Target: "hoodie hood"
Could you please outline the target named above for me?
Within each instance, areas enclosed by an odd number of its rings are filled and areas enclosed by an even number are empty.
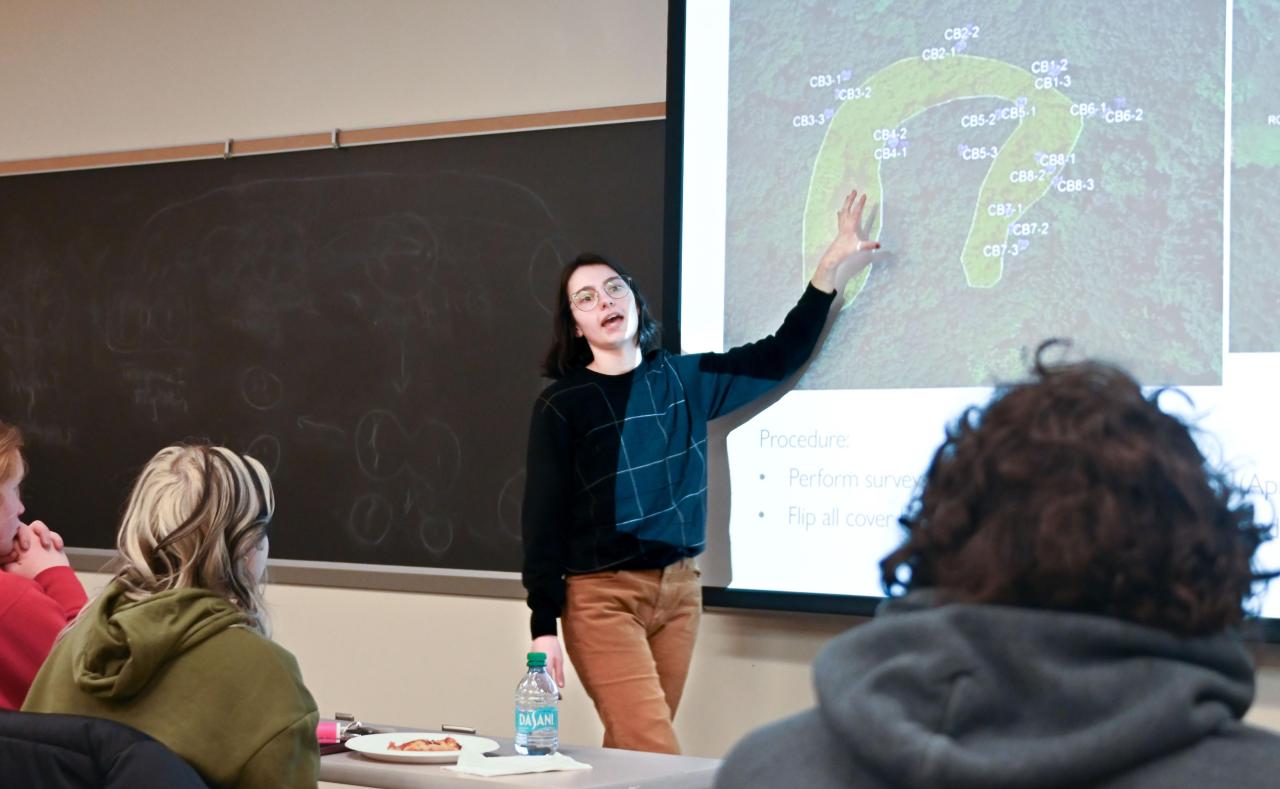
[[[181,589],[158,593],[140,601],[127,599],[123,585],[113,581],[100,597],[83,614],[80,621],[67,635],[73,659],[75,684],[84,692],[103,699],[126,700],[138,694],[169,662],[213,636],[231,627],[249,622],[249,618],[228,601],[204,589]]]
[[[815,663],[815,681],[821,715],[827,726],[868,765],[893,784],[917,787],[1044,787],[1089,784],[1190,745],[1244,714],[1254,699],[1253,666],[1239,638],[1230,633],[1190,639],[1108,617],[989,605],[935,605],[935,595],[927,590],[886,602],[873,625],[856,628],[827,645]]]

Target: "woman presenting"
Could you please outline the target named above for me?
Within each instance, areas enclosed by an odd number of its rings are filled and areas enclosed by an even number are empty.
[[[838,269],[849,256],[880,247],[862,237],[860,228],[865,199],[854,190],[837,213],[838,232],[818,264],[810,284],[774,336],[720,353],[674,355],[658,348],[658,329],[635,282],[621,266],[594,255],[582,254],[563,269],[558,288],[553,340],[543,372],[555,381],[538,396],[531,419],[522,521],[524,551],[523,579],[531,612],[532,651],[545,652],[556,683],[564,685],[563,659],[555,621],[560,618],[567,651],[604,724],[604,746],[675,754],[680,751],[672,723],[686,680],[701,612],[701,588],[693,559],[705,546],[707,422],[757,399],[800,368],[814,350],[835,295]]]

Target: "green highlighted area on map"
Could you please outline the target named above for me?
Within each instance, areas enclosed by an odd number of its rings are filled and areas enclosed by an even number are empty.
[[[961,146],[963,159],[990,161],[990,167],[974,201],[973,221],[963,245],[957,240],[961,268],[969,287],[990,288],[1000,281],[1006,256],[1016,256],[1021,248],[1011,229],[1033,205],[1051,189],[1062,192],[1093,190],[1092,180],[1066,178],[1061,171],[1074,160],[1073,152],[1084,125],[1081,115],[1073,113],[1072,101],[1056,88],[1056,68],[1051,64],[1038,73],[991,58],[946,53],[933,61],[917,56],[892,63],[865,80],[835,112],[814,165],[804,215],[802,282],[808,280],[820,255],[836,231],[836,210],[851,187],[866,194],[871,207],[869,237],[878,238],[885,204],[891,205],[892,195],[885,196],[881,175],[882,163],[910,157],[912,137],[909,120],[932,108],[965,99],[996,98],[1010,102],[1000,110],[970,116],[975,127],[1008,123],[1013,130],[999,146]],[[856,298],[870,273],[870,265],[844,289],[846,306]]]

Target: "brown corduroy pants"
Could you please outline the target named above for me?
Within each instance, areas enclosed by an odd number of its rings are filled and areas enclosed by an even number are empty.
[[[701,588],[694,560],[685,559],[660,570],[622,570],[567,576],[565,604],[561,619],[566,650],[605,727],[603,746],[653,752],[680,753],[672,723],[686,682],[701,614]]]

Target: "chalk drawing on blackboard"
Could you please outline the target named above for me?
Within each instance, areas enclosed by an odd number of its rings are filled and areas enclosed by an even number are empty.
[[[488,283],[469,282],[462,296],[462,308],[471,320],[485,320],[494,316],[503,317],[494,302],[494,292]]]
[[[235,223],[221,225],[206,233],[199,245],[197,267],[214,303],[225,306],[227,323],[272,349],[279,349],[287,345],[286,326],[300,314],[319,315],[312,293],[308,260],[312,254],[307,245],[304,229],[294,220],[276,215],[264,217],[240,217]],[[215,214],[226,207],[210,200],[204,210]]]
[[[448,551],[454,540],[455,530],[451,519],[433,516],[425,513],[420,513],[417,529],[417,535],[421,545],[434,555],[438,556]]]
[[[352,308],[357,312],[364,310],[364,300],[362,294],[354,291],[344,291],[341,296],[352,304]]]
[[[241,384],[241,395],[246,404],[257,410],[269,410],[277,406],[283,398],[284,385],[282,380],[274,374],[260,366],[252,366],[243,371],[240,378]]]
[[[400,451],[405,438],[404,431],[396,417],[388,412],[380,410],[366,412],[357,424],[355,445],[357,461],[362,472],[369,478],[375,480],[389,479],[399,472],[404,462]]]
[[[308,415],[304,415],[297,418],[296,423],[299,429],[308,430],[312,430],[344,438],[347,432],[341,427],[337,425],[320,421],[315,419]]]
[[[25,405],[25,415],[27,420],[35,420],[36,410],[42,396],[48,393],[58,391],[58,380],[60,376],[57,370],[45,371],[37,365],[14,365],[8,371],[8,391],[17,396]],[[8,420],[14,420],[18,414],[10,412],[3,416]],[[24,432],[28,432],[29,421],[23,428]]]
[[[276,436],[269,434],[261,434],[250,441],[243,453],[261,462],[270,475],[274,475],[279,467],[282,455],[282,446],[280,441]]]
[[[456,480],[461,464],[461,444],[455,432],[448,425],[433,419],[422,419],[412,431],[407,430],[398,418],[388,410],[375,409],[365,413],[357,423],[355,446],[357,462],[362,472],[370,480],[387,480],[395,477],[406,469],[416,478],[429,480],[443,489],[451,489]]]
[[[237,256],[248,271],[249,276],[263,286],[284,289],[289,289],[304,279],[306,271],[306,248],[303,229],[295,221],[279,216],[257,216],[236,228],[239,233]]]
[[[256,188],[237,190],[235,196],[223,190],[216,190],[200,197],[201,206],[190,205],[191,213],[198,210],[201,215],[218,214],[235,205],[239,206],[233,223],[216,225],[205,233],[196,246],[195,262],[199,269],[214,281],[235,287],[238,283],[250,282],[267,289],[280,292],[296,291],[307,275],[309,257],[305,229],[296,218],[278,213],[249,213],[245,208],[263,200],[271,191],[269,182],[259,182]],[[166,229],[165,225],[159,225],[158,234]]]
[[[439,262],[440,241],[424,217],[410,213],[399,213],[370,220],[372,224],[373,245],[365,259],[365,270],[367,278],[382,295],[395,301],[411,301],[434,283]]]
[[[18,281],[7,281],[0,299],[0,334],[8,339],[37,342],[50,338],[58,338],[68,311],[65,279],[43,262],[32,264],[20,264]]]
[[[306,523],[317,539],[282,538],[276,550],[283,558],[509,570],[518,565],[519,477],[507,486],[500,529],[494,514],[503,485],[520,468],[527,404],[537,391],[535,361],[544,346],[558,267],[586,245],[631,261],[655,259],[653,234],[635,230],[660,199],[660,134],[646,133],[634,152],[634,123],[615,130],[563,130],[240,159],[66,173],[0,182],[0,267],[8,284],[0,293],[0,394],[9,413],[22,420],[36,464],[82,480],[73,498],[52,484],[32,486],[33,510],[49,508],[59,523],[99,524],[119,506],[119,482],[157,447],[186,436],[206,435],[260,458],[275,474],[284,520]],[[31,327],[31,316],[58,312],[56,304],[28,313],[31,300],[16,287],[43,260],[52,271],[45,293],[67,293],[65,321],[55,333]],[[399,419],[370,420],[382,425],[373,478],[358,464],[357,427],[370,409],[382,409]],[[241,376],[256,365],[280,380],[279,402],[265,411],[245,402]],[[109,548],[101,528],[85,525],[73,537],[78,545]],[[582,180],[626,184],[629,188],[601,202],[599,190],[580,189]],[[349,532],[352,509],[364,494],[363,542]],[[90,205],[83,222],[67,224],[66,206]],[[273,401],[266,387],[250,395],[259,406]],[[15,373],[33,370],[48,380],[34,381]],[[513,353],[525,362],[504,366],[500,361]]]
[[[137,292],[124,291],[117,294],[106,308],[103,331],[105,344],[113,352],[123,354],[163,351],[184,348],[188,343],[190,314],[185,297],[175,294],[148,298]]]
[[[412,377],[408,365],[408,328],[406,323],[402,323],[400,335],[399,356],[399,373],[391,382],[396,392],[403,395],[407,390]]]
[[[108,349],[118,353],[126,353],[135,351],[141,348],[146,328],[149,322],[149,310],[133,293],[123,293],[108,307],[105,318],[105,329],[104,338]]]
[[[40,381],[24,377],[19,377],[17,370],[11,370],[9,380],[9,391],[18,396],[26,405],[26,415],[29,420],[34,416],[36,406],[38,402],[38,392],[42,391],[44,387]],[[6,419],[14,420],[14,414],[7,414]]]
[[[126,383],[132,387],[132,403],[150,416],[150,420],[155,424],[161,424],[162,416],[167,418],[187,414],[190,408],[186,395],[187,382],[182,369],[158,369],[135,366],[128,366],[122,369],[122,376]]]
[[[557,234],[542,239],[535,247],[527,265],[527,281],[531,296],[545,314],[552,315],[557,305],[553,299],[563,265],[577,254],[563,237]]]
[[[369,493],[361,496],[353,503],[348,515],[347,524],[347,532],[361,544],[371,547],[379,545],[386,539],[390,532],[394,517],[393,507],[386,498],[376,493]]]
[[[460,471],[462,460],[462,452],[461,443],[455,431],[448,425],[433,419],[425,419],[411,438],[412,443],[413,459],[410,464],[411,471],[416,476],[433,481],[442,489],[452,489]]]
[[[497,504],[498,521],[503,533],[517,540],[521,540],[521,518],[522,496],[525,482],[526,472],[524,468],[504,481],[500,491]]]
[[[152,309],[150,326],[157,341],[165,348],[184,347],[190,335],[190,311],[185,297],[180,299],[168,300]]]

